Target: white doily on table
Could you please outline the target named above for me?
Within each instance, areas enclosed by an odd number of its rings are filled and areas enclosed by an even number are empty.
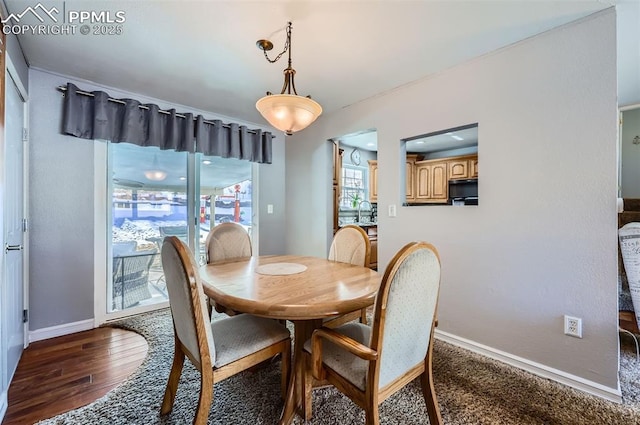
[[[256,268],[256,273],[266,275],[289,275],[294,274],[301,273],[307,270],[307,266],[301,264],[293,263],[274,263],[262,265]]]

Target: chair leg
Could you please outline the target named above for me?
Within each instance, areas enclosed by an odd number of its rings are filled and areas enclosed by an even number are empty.
[[[161,407],[161,415],[166,415],[171,411],[173,406],[182,369],[184,364],[185,355],[176,338],[174,357],[163,400]]]
[[[635,343],[636,349],[636,359],[639,360],[640,360],[640,346],[638,342],[638,338],[635,335],[635,334],[627,330],[620,327],[619,328],[619,332],[624,332],[630,335],[633,339]]]
[[[304,417],[305,421],[310,421],[312,416],[312,406],[313,384],[313,378],[311,375],[311,356],[306,353],[303,354],[304,360],[303,387],[303,407]]]
[[[209,319],[211,319],[214,305],[213,307],[213,301],[212,299],[208,299],[207,302],[207,309],[209,317]]]
[[[425,371],[422,373],[420,378],[423,395],[426,405],[430,423],[432,425],[438,425],[442,424],[442,419],[434,387],[430,357],[427,358],[430,360],[426,360]]]
[[[213,371],[209,368],[201,371],[201,386],[198,404],[194,420],[194,425],[206,425],[207,423],[213,397]]]
[[[360,323],[365,324],[366,326],[367,322],[367,310],[368,309],[365,308],[361,309]]]
[[[365,412],[365,424],[368,425],[380,425],[378,405],[374,405],[376,406],[368,406],[368,407]]]

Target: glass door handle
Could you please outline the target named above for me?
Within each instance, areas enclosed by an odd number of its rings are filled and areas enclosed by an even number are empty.
[[[23,249],[23,246],[21,245],[11,245],[5,244],[5,252],[14,251],[18,251]]]

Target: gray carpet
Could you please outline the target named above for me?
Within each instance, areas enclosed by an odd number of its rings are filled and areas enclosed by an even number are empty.
[[[621,379],[624,401],[622,405],[605,401],[437,340],[434,347],[434,373],[436,390],[444,422],[452,425],[486,424],[524,425],[529,424],[626,424],[640,424],[640,363],[635,358],[635,349],[629,336],[622,338]],[[148,356],[140,368],[123,384],[92,404],[45,421],[41,424],[191,424],[199,386],[199,373],[186,361],[173,412],[162,419],[158,413],[173,355],[173,336],[170,316],[167,309],[120,321],[114,325],[139,332],[147,339],[149,346]],[[230,425],[243,424],[276,424],[282,405],[279,388],[279,362],[253,373],[244,372],[215,385],[213,403],[209,419],[210,424]],[[380,405],[381,424],[429,424],[419,382],[415,381]],[[364,424],[364,413],[348,399],[331,387],[314,390],[313,424]],[[295,424],[304,423],[297,417]]]

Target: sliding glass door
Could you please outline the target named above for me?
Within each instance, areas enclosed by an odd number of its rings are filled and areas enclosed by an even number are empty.
[[[226,222],[235,222],[241,224],[251,236],[253,215],[252,202],[252,168],[250,162],[234,159],[198,155],[199,172],[199,179],[198,192],[199,196],[198,219],[200,230],[200,242],[198,246],[198,258],[204,263],[206,248],[205,249],[206,235],[213,226]]]
[[[197,261],[205,263],[205,241],[211,227],[223,222],[232,221],[240,223],[250,231],[252,223],[251,183],[252,179],[251,162],[166,150],[162,151],[153,147],[142,147],[125,143],[108,145],[111,206],[109,214],[110,234],[107,238],[108,244],[106,299],[106,315],[114,317],[166,306],[168,299],[160,255],[161,245],[165,236],[176,235],[191,247]]]

